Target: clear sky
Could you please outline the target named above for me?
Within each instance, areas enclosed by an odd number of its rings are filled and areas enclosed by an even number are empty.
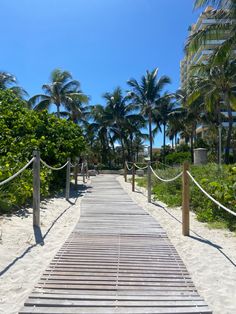
[[[193,0],[0,0],[1,47],[0,52],[0,70],[7,71],[17,76],[20,85],[26,89],[31,96],[41,92],[41,86],[49,81],[50,72],[56,68],[70,71],[75,79],[79,79],[83,92],[91,96],[91,104],[104,103],[101,96],[104,92],[111,91],[119,85],[125,90],[127,88],[126,81],[131,78],[139,79],[146,71],[158,66],[160,75],[164,74],[171,77],[172,83],[167,89],[174,92],[179,86],[179,63],[183,55],[183,49],[187,34],[188,25],[196,21],[199,12],[193,12]],[[154,145],[160,145],[158,138]]]

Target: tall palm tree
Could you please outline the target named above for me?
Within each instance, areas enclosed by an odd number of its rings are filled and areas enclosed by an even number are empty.
[[[213,62],[214,63],[209,62],[206,64],[202,64],[193,67],[193,78],[195,82],[195,89],[190,97],[196,98],[202,95],[206,109],[211,112],[216,108],[218,108],[218,112],[219,120],[221,117],[221,110],[225,108],[227,112],[228,117],[228,124],[227,137],[225,151],[225,163],[229,163],[229,156],[231,144],[232,136],[233,120],[233,116],[232,111],[236,109],[236,59],[231,60],[229,55],[221,62],[217,63]]]
[[[0,89],[4,90],[8,89],[12,91],[16,96],[22,99],[26,96],[28,96],[28,93],[21,87],[14,85],[17,84],[17,80],[15,76],[9,73],[4,71],[0,71]]]
[[[29,104],[36,110],[41,110],[48,109],[52,104],[56,105],[57,113],[56,112],[58,119],[60,116],[60,110],[62,106],[72,109],[75,105],[78,100],[82,102],[88,102],[88,97],[82,93],[80,89],[80,85],[79,81],[72,79],[71,73],[67,71],[63,71],[59,69],[56,69],[52,71],[50,78],[50,84],[43,84],[42,88],[46,94],[40,94],[36,95],[29,99]]]
[[[224,39],[223,43],[216,48],[214,53],[215,57],[218,61],[224,59],[225,55],[232,51],[236,44],[236,0],[195,0],[195,8],[203,7],[207,5],[212,5],[219,10],[212,10],[207,14],[212,15],[212,18],[217,19],[218,22],[214,24],[210,24],[194,33],[189,37],[186,45],[186,49],[188,53],[195,53],[199,47],[207,43],[208,40],[214,40],[222,39],[222,33]],[[227,33],[227,39],[224,38]]]
[[[73,100],[69,103],[64,105],[65,109],[65,111],[60,112],[60,115],[63,117],[67,117],[67,119],[74,122],[75,123],[81,125],[79,126],[84,126],[85,123],[87,123],[89,114],[89,108],[88,103],[89,97],[85,95],[84,96],[84,101],[82,102],[80,96],[79,99],[76,99],[76,97],[73,97]]]
[[[172,102],[173,95],[166,92],[165,92],[163,96],[158,99],[155,103],[156,107],[154,109],[153,120],[157,126],[156,129],[157,132],[159,128],[162,132],[160,125],[164,126],[163,127],[163,161],[165,164],[165,158],[166,138],[166,129],[170,114],[174,108],[174,104]]]
[[[150,72],[146,70],[146,75],[141,77],[140,84],[136,79],[131,79],[127,82],[131,89],[129,93],[133,100],[135,104],[139,106],[142,114],[146,117],[148,122],[150,153],[150,159],[152,162],[152,147],[153,141],[152,120],[152,111],[157,100],[157,99],[161,97],[161,92],[166,84],[170,83],[170,78],[166,76],[163,76],[159,79],[157,79],[158,70],[157,68]]]
[[[185,138],[185,142],[188,143],[190,142],[190,147],[192,163],[194,161],[193,156],[194,143],[196,139],[196,131],[197,125],[202,119],[203,104],[201,95],[198,93],[196,98],[192,95],[195,91],[194,85],[191,80],[188,85],[185,89],[179,90],[176,93],[176,97],[181,104],[181,108],[175,108],[170,115],[171,120],[175,119],[180,121],[182,126],[181,128],[180,135],[183,138]]]
[[[105,107],[101,105],[92,105],[94,106],[90,106],[90,117],[92,121],[89,125],[89,130],[95,134],[95,139],[99,139],[98,140],[100,144],[100,151],[102,159],[102,163],[105,164],[108,162],[110,153],[110,143],[109,132],[110,122],[112,118],[110,113],[108,109]]]
[[[114,134],[120,143],[122,148],[123,162],[125,161],[125,146],[128,152],[128,157],[131,158],[132,152],[132,144],[134,133],[138,133],[140,128],[143,127],[145,122],[142,116],[138,115],[136,111],[136,106],[132,103],[128,102],[129,98],[128,96],[124,96],[120,87],[118,87],[111,93],[105,93],[103,96],[106,101],[106,106],[107,110],[110,114],[111,119],[110,122],[110,132]],[[130,145],[128,144],[130,140]]]

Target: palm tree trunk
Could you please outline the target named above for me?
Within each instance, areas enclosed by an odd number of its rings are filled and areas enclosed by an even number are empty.
[[[166,143],[166,123],[163,123],[163,162],[165,165],[165,161],[166,147],[165,149]]]
[[[149,103],[148,107],[149,105],[148,114],[148,120],[149,130],[149,134],[150,150],[150,161],[152,161],[152,141],[153,143],[152,136],[152,115],[151,110],[151,106]]]
[[[190,136],[190,144],[191,158],[192,164],[194,162],[194,158],[193,143],[194,142],[193,139],[194,139],[193,130]]]
[[[130,148],[131,156],[131,160],[135,161],[135,155],[133,149],[133,135],[131,132],[130,137]]]
[[[122,153],[122,157],[123,161],[122,159],[123,163],[123,166],[125,166],[125,160],[126,162],[125,157],[125,152],[123,140],[121,138],[121,143]]]
[[[218,147],[216,144],[216,151],[218,151],[218,164],[219,170],[220,170],[222,162],[222,121],[221,116],[220,105],[219,103],[217,107],[218,121]]]
[[[229,126],[228,129],[226,142],[225,153],[225,163],[228,164],[229,164],[230,149],[231,145],[232,131],[233,123],[233,119],[232,110],[230,105],[229,100],[227,95],[225,95],[224,100],[225,98],[225,103],[227,107],[228,115]]]
[[[60,104],[56,104],[57,112],[57,117],[60,118]]]

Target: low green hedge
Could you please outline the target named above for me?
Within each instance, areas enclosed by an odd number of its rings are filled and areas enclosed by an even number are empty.
[[[215,164],[209,164],[204,166],[191,166],[190,171],[193,176],[204,189],[212,196],[221,203],[230,209],[236,212],[236,165],[223,166],[221,171],[218,170],[218,166]],[[236,217],[215,205],[211,200],[206,197],[190,179],[190,191],[191,195],[190,202],[191,209],[195,212],[199,221],[213,223],[220,223],[217,225],[224,225],[232,231],[236,231]],[[162,182],[155,178],[153,178],[153,193],[156,199],[164,202],[169,206],[181,206],[182,198],[182,185],[181,178],[169,183]],[[168,168],[165,170],[161,169],[155,170],[160,177],[167,178],[172,178],[181,171],[181,168],[176,169]],[[142,186],[146,186],[146,178],[137,179],[138,184]]]

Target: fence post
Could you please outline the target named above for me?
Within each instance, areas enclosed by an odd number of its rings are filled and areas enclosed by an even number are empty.
[[[88,179],[87,166],[87,161],[85,161],[85,165],[84,169],[85,173],[85,178]]]
[[[148,194],[148,203],[151,203],[151,161],[148,161],[147,176],[147,189],[148,191],[147,190]]]
[[[35,150],[33,153],[33,155],[35,158],[33,164],[33,225],[37,227],[40,227],[40,152]]]
[[[85,183],[86,182],[85,177],[85,164],[83,161],[82,166],[82,171],[83,179],[83,183]]]
[[[189,177],[187,173],[187,172],[189,169],[189,164],[188,162],[184,162],[183,166],[182,185],[182,234],[185,236],[189,236],[189,200],[190,196],[189,181]]]
[[[87,179],[90,179],[89,169],[88,165],[88,161],[86,164],[86,171]]]
[[[74,177],[75,185],[75,189],[77,189],[78,185],[78,166],[79,158],[76,158],[76,161],[74,162],[76,162],[74,170]]]
[[[127,166],[125,161],[124,168],[124,177],[126,183],[127,181]]]
[[[135,165],[133,161],[132,172],[132,191],[135,192]]]
[[[70,194],[70,164],[71,160],[69,157],[67,160],[68,164],[67,162],[66,178],[66,200],[69,200]]]

